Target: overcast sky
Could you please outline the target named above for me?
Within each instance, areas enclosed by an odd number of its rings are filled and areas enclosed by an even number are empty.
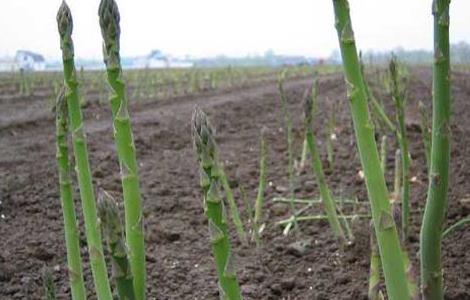
[[[276,53],[315,56],[328,56],[337,46],[333,15],[332,0],[117,0],[121,14],[121,38],[122,56],[145,55],[153,48],[181,56],[187,54],[195,56],[262,54],[268,49],[273,49]],[[354,27],[359,48],[368,49],[388,50],[399,46],[412,49],[423,48],[432,49],[432,31],[431,0],[350,0]],[[39,52],[50,58],[60,58],[60,51],[55,16],[62,0],[0,0],[0,55],[13,55],[17,49],[26,49]],[[68,0],[74,20],[74,39],[76,56],[84,58],[101,58],[101,40],[97,14],[99,0]],[[451,6],[451,42],[470,41],[470,0],[453,0]]]

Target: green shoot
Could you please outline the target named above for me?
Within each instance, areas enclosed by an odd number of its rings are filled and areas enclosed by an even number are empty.
[[[120,17],[117,5],[114,0],[101,0],[99,7],[99,18],[102,36],[104,42],[103,47],[103,54],[107,72],[107,77],[111,92],[112,93],[110,98],[113,121],[114,133],[114,138],[118,155],[121,172],[121,178],[124,202],[125,220],[125,227],[127,247],[129,248],[131,269],[134,277],[134,287],[136,299],[141,300],[145,299],[146,283],[145,251],[143,227],[143,217],[137,160],[131,123],[128,108],[128,101],[126,93],[126,88],[122,76],[122,72],[120,56]]]
[[[375,131],[371,121],[368,108],[366,88],[360,67],[349,8],[348,0],[332,0],[336,19],[336,27],[342,56],[344,72],[348,91],[348,95],[358,147],[370,202],[376,236],[378,242],[388,295],[390,300],[405,300],[410,299],[410,293],[408,287],[404,265],[402,259],[399,238],[391,212],[390,204],[388,200],[389,195],[382,170],[375,140]]]
[[[263,214],[264,194],[266,185],[267,175],[267,151],[266,132],[266,128],[261,129],[260,142],[260,163],[259,167],[260,171],[258,191],[255,206],[254,224],[257,231],[260,228],[263,220]],[[259,235],[259,231],[255,235]]]
[[[135,296],[133,284],[133,276],[129,265],[128,256],[121,217],[119,212],[119,208],[117,203],[112,196],[102,189],[98,196],[98,212],[100,217],[101,225],[108,246],[112,267],[112,274],[116,284],[118,296],[120,300],[134,300]]]
[[[210,236],[213,254],[219,279],[220,289],[220,299],[235,300],[241,299],[240,289],[236,275],[235,265],[233,261],[227,227],[227,219],[223,202],[220,196],[221,191],[220,188],[221,184],[220,169],[216,161],[217,151],[212,129],[204,112],[196,107],[192,117],[192,136],[195,150],[200,167],[200,182],[203,193],[203,204],[204,210],[208,219]]]
[[[293,145],[292,122],[292,118],[288,110],[287,103],[287,99],[284,90],[283,86],[286,75],[286,71],[283,71],[280,76],[278,80],[278,90],[280,95],[282,112],[284,117],[284,121],[286,133],[287,143],[288,165],[289,196],[294,200],[294,189],[295,179],[294,168]],[[297,220],[296,222],[295,206],[292,200],[290,204],[290,209],[293,216],[294,222],[294,228],[298,233],[300,229],[298,227]]]
[[[423,102],[419,101],[419,105],[418,103],[420,114],[420,125],[423,142],[426,161],[428,173],[430,170],[430,166],[432,135],[429,119],[428,116],[428,112]]]
[[[60,195],[64,221],[64,226],[65,240],[67,252],[67,261],[69,273],[69,280],[71,289],[72,299],[77,300],[81,300],[86,298],[86,294],[83,277],[82,262],[80,251],[79,236],[79,232],[72,192],[72,183],[69,158],[68,141],[68,128],[67,105],[63,88],[59,93],[56,104],[56,155],[58,167],[60,190]]]
[[[397,135],[400,147],[402,158],[401,157],[402,167],[402,193],[401,197],[402,209],[402,237],[404,241],[407,238],[409,229],[409,217],[410,205],[409,201],[410,197],[410,180],[409,176],[410,162],[410,157],[408,147],[408,139],[406,129],[405,115],[406,97],[404,89],[402,86],[403,77],[399,73],[399,67],[395,56],[393,56],[389,63],[390,83],[392,96],[395,104],[398,129]]]
[[[85,134],[83,126],[83,120],[79,98],[77,76],[74,61],[74,53],[73,42],[71,36],[73,28],[73,23],[70,10],[66,3],[63,1],[57,15],[58,30],[60,35],[63,62],[63,66],[65,89],[65,97],[67,104],[73,148],[75,158],[76,170],[82,203],[85,227],[91,266],[97,297],[102,300],[111,300],[112,296],[105,262],[103,253],[103,249],[96,208],[95,197],[90,168]]]

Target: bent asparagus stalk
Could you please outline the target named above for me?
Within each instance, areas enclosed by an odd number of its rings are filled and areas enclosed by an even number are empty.
[[[65,242],[67,251],[68,274],[71,289],[72,299],[77,300],[86,299],[86,293],[84,285],[82,265],[82,260],[80,252],[79,237],[79,232],[72,193],[72,184],[70,172],[69,152],[67,140],[68,134],[67,106],[65,99],[64,90],[62,89],[57,97],[56,108],[56,155],[58,167],[60,190],[60,194],[64,223]]]
[[[213,130],[210,125],[204,112],[200,108],[196,107],[192,117],[192,135],[194,147],[200,167],[200,182],[203,193],[203,204],[204,210],[208,219],[211,244],[220,286],[220,298],[230,300],[242,299],[238,282],[229,239],[227,225],[227,219],[224,204],[221,198],[221,179],[220,169],[216,160],[217,154],[216,144],[213,135]]]
[[[431,162],[429,177],[428,193],[420,236],[421,272],[421,286],[424,299],[429,300],[441,300],[444,296],[441,251],[442,234],[447,204],[450,151],[450,112],[451,106],[450,63],[449,46],[450,0],[434,0],[432,10],[434,18],[434,54],[433,77],[433,102],[432,135]]]
[[[349,9],[349,4],[347,0],[332,0],[336,19],[336,26],[343,62],[344,71],[348,90],[348,96],[351,109],[355,132],[369,197],[376,235],[379,247],[388,296],[392,300],[405,300],[410,298],[404,265],[402,260],[400,243],[395,223],[391,214],[390,204],[388,200],[388,192],[381,166],[375,139],[375,131],[371,122],[367,104],[364,80],[361,73]]]
[[[58,12],[57,17],[58,29],[60,36],[63,61],[63,67],[65,87],[66,90],[65,97],[67,104],[73,148],[75,159],[77,176],[78,180],[83,211],[86,234],[91,266],[97,297],[101,300],[105,300],[112,299],[112,297],[104,256],[96,209],[95,196],[92,181],[88,156],[86,138],[83,127],[82,115],[79,98],[77,76],[74,61],[74,53],[73,42],[71,36],[73,28],[73,23],[71,13],[69,8],[65,2],[63,2]]]
[[[107,73],[107,77],[112,93],[110,100],[113,119],[114,137],[120,165],[125,214],[125,227],[127,247],[128,245],[131,268],[134,278],[134,287],[136,299],[141,300],[145,299],[146,283],[145,250],[143,228],[143,218],[140,188],[139,183],[138,167],[130,117],[128,110],[128,101],[126,93],[126,88],[122,76],[122,70],[120,58],[120,17],[117,5],[114,0],[101,0],[99,7],[99,17],[102,35],[104,43],[103,48],[104,61],[106,65]]]

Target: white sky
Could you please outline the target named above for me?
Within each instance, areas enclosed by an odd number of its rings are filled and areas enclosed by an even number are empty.
[[[276,53],[315,56],[328,56],[337,46],[333,15],[332,0],[124,0],[118,0],[121,16],[121,44],[123,56],[145,55],[152,49],[160,49],[166,53],[197,56],[262,54],[268,49],[273,49]],[[387,50],[400,46],[413,49],[419,48],[432,49],[432,33],[431,0],[350,0],[354,27],[359,48]],[[0,0],[0,55],[13,55],[17,49],[26,49],[39,52],[50,58],[60,58],[60,51],[55,16],[62,0]],[[68,0],[74,19],[74,39],[76,56],[84,58],[101,58],[101,40],[97,14],[99,0]],[[453,0],[451,6],[451,41],[470,40],[470,0]]]

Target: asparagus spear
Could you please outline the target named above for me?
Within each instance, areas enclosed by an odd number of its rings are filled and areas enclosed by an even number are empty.
[[[145,299],[146,284],[145,251],[143,228],[143,219],[141,197],[139,182],[138,170],[134,142],[128,108],[128,101],[126,93],[126,88],[122,76],[122,71],[120,57],[120,17],[117,5],[114,0],[101,0],[99,7],[99,17],[103,42],[103,54],[107,72],[107,77],[112,93],[110,100],[113,119],[114,137],[120,165],[125,213],[125,227],[127,247],[129,248],[131,269],[134,277],[134,287],[136,299],[141,300]]]
[[[43,274],[43,284],[45,297],[43,298],[46,300],[56,300],[57,298],[56,288],[52,275],[50,271],[47,267],[44,267]]]
[[[63,213],[65,240],[67,252],[67,259],[69,274],[69,280],[71,289],[72,299],[77,300],[86,299],[86,293],[83,280],[82,261],[80,253],[79,234],[72,193],[72,186],[70,172],[69,156],[67,139],[68,133],[67,106],[63,89],[61,89],[57,98],[56,107],[56,155],[58,166],[61,204]]]
[[[381,265],[379,252],[376,239],[374,232],[371,230],[370,237],[370,246],[371,250],[370,265],[369,284],[368,291],[368,300],[383,300],[384,297],[380,289]],[[373,230],[373,224],[371,221],[371,229]]]
[[[400,87],[400,77],[398,73],[398,67],[395,56],[392,56],[389,66],[392,96],[394,100],[396,109],[396,114],[398,126],[398,131],[397,135],[401,151],[401,160],[402,166],[401,170],[402,178],[402,193],[401,197],[402,209],[402,239],[405,241],[408,235],[410,202],[409,204],[410,192],[410,180],[409,176],[410,158],[408,147],[408,143],[405,120],[405,97],[404,93]]]
[[[375,230],[380,252],[388,295],[390,300],[405,300],[410,298],[400,246],[397,230],[392,216],[388,199],[388,192],[381,166],[374,135],[375,131],[371,122],[366,99],[365,83],[361,73],[349,9],[349,4],[347,0],[333,0],[334,11],[336,18],[336,27],[343,60],[343,64],[354,125],[361,161],[364,171],[366,184],[370,201]]]
[[[120,300],[134,300],[135,296],[133,284],[133,276],[130,269],[122,222],[120,217],[118,204],[110,194],[103,190],[98,195],[98,212],[100,217],[101,225],[103,231],[107,242],[111,259],[113,276],[116,283],[117,290]]]
[[[307,97],[304,105],[306,138],[312,161],[312,168],[316,176],[321,194],[321,199],[328,218],[328,220],[336,238],[337,238],[343,243],[347,242],[345,235],[337,214],[337,208],[332,196],[329,188],[326,182],[321,160],[316,145],[315,137],[312,130],[314,110],[314,104],[316,97],[316,88],[317,82],[315,79],[314,84],[315,89],[313,89],[311,97]]]
[[[217,151],[212,129],[204,112],[200,108],[196,107],[192,117],[192,135],[194,147],[200,167],[200,182],[203,193],[203,204],[205,212],[209,222],[209,231],[211,242],[213,255],[215,260],[217,273],[219,278],[220,292],[221,299],[233,300],[237,299],[241,299],[240,290],[233,261],[227,227],[227,219],[223,202],[220,195],[221,191],[221,186],[220,169],[216,160],[217,155]]]
[[[450,151],[450,114],[451,102],[450,63],[449,46],[450,0],[434,0],[432,10],[434,18],[434,54],[433,77],[433,102],[432,135],[431,162],[429,177],[428,193],[421,231],[420,243],[421,265],[421,286],[424,299],[428,300],[443,299],[444,295],[441,256],[441,243],[447,203]]]
[[[289,192],[289,196],[292,200],[289,204],[291,212],[294,222],[293,222],[295,231],[296,230],[297,234],[299,231],[295,210],[295,206],[293,200],[295,196],[294,193],[294,174],[294,162],[292,144],[293,144],[292,129],[292,118],[288,111],[287,102],[286,96],[284,90],[283,85],[286,75],[286,71],[283,71],[280,75],[278,81],[278,88],[280,96],[281,102],[282,113],[283,113],[286,132],[287,143],[288,161]],[[289,231],[284,231],[287,233]]]
[[[265,138],[266,132],[266,128],[261,129],[260,144],[260,161],[259,166],[260,168],[259,183],[257,196],[255,204],[255,212],[254,221],[256,230],[260,230],[258,229],[261,228],[263,205],[264,201],[264,195],[266,183],[267,171],[267,153],[266,136]],[[258,234],[260,233],[255,233]]]
[[[428,173],[430,170],[431,148],[431,141],[432,139],[431,134],[432,136],[431,129],[429,124],[428,115],[428,111],[427,111],[423,102],[419,101],[419,105],[418,103],[421,118],[420,123],[422,137],[424,146],[427,167]]]
[[[103,250],[97,217],[95,198],[92,181],[88,156],[86,138],[83,127],[82,116],[78,94],[78,87],[77,76],[74,63],[74,53],[73,42],[71,36],[73,28],[72,16],[69,7],[63,1],[57,15],[58,29],[60,36],[63,61],[65,89],[66,89],[65,97],[67,104],[71,132],[76,165],[76,169],[82,203],[83,212],[89,253],[91,266],[97,297],[102,300],[112,299],[107,271],[103,253]]]

